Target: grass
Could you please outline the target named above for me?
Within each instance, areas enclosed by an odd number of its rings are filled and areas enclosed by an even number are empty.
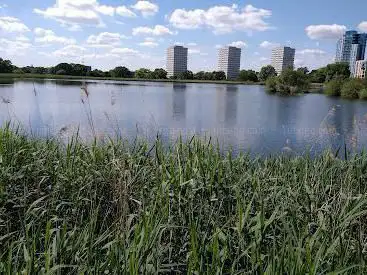
[[[251,82],[223,80],[218,80],[220,81],[214,80],[185,80],[163,79],[149,79],[127,78],[103,77],[81,76],[62,75],[40,74],[26,74],[4,73],[0,73],[0,79],[2,78],[9,79],[13,78],[20,79],[63,79],[67,80],[78,79],[103,80],[126,81],[137,81],[158,82],[181,83],[201,83],[224,84],[236,84],[257,85],[263,85],[263,82]]]
[[[167,150],[158,140],[152,147],[139,140],[130,145],[120,139],[86,145],[75,136],[66,144],[54,139],[41,140],[26,136],[6,125],[0,132],[0,274],[251,274],[366,274],[367,246],[367,155],[362,153],[346,160],[341,160],[327,152],[317,158],[276,156],[265,158],[251,158],[246,155],[221,154],[215,145],[195,138],[186,142],[179,141]]]

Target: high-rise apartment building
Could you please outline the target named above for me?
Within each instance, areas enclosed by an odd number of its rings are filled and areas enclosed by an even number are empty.
[[[272,50],[271,63],[271,64],[275,69],[278,75],[282,73],[283,70],[288,69],[288,68],[293,70],[294,68],[295,49],[288,47],[277,47]]]
[[[363,79],[367,78],[367,60],[358,60],[360,61],[356,61],[355,65],[355,69],[353,73],[354,73],[354,77],[358,78],[362,78]]]
[[[367,34],[361,33],[356,32],[358,31],[348,31],[338,40],[337,45],[336,55],[335,62],[341,62],[349,64],[350,72],[353,77],[356,70],[355,68],[356,61],[363,60],[365,56],[366,44],[367,38]]]
[[[168,77],[174,76],[178,74],[179,73],[183,73],[187,71],[188,49],[182,46],[172,46],[167,49],[167,62],[166,66],[167,72]]]
[[[239,76],[241,57],[241,48],[239,48],[230,46],[228,47],[224,47],[219,49],[218,58],[218,70],[220,71],[224,71],[226,75],[227,79],[229,79],[233,80],[238,78]]]

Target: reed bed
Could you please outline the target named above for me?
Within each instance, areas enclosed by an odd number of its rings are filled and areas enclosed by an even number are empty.
[[[122,140],[85,144],[76,136],[66,144],[54,139],[38,139],[26,136],[5,126],[0,132],[0,274],[7,274],[329,274],[366,274],[367,246],[367,183],[367,154],[361,153],[343,161],[327,152],[315,158],[278,156],[257,159],[244,154],[234,157],[230,153],[223,155],[216,145],[194,138],[186,142],[179,141],[168,149],[158,141],[152,146],[140,141],[128,144]]]

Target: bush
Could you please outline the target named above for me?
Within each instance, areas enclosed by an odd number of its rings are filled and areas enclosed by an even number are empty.
[[[367,100],[367,88],[365,88],[361,90],[359,94],[359,98],[362,99],[363,99]]]
[[[341,94],[341,89],[343,85],[343,81],[340,79],[335,79],[330,81],[326,84],[326,87],[324,92],[326,95],[333,96],[340,96]]]
[[[345,98],[349,98],[353,99],[355,98],[359,98],[359,94],[364,87],[363,82],[359,79],[350,79],[344,83],[341,89],[341,96]]]
[[[277,89],[277,78],[275,77],[271,77],[266,80],[266,88],[268,92],[272,93],[276,93]]]
[[[14,70],[13,73],[18,74],[24,74],[25,73],[22,69],[18,68]]]

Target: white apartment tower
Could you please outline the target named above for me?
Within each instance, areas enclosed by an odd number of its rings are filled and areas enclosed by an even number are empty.
[[[230,47],[224,47],[219,49],[218,60],[218,70],[220,71],[224,71],[226,75],[227,79],[237,79],[239,75],[241,58],[241,49],[236,47],[228,46]]]
[[[187,71],[188,50],[188,49],[182,46],[172,46],[167,49],[167,62],[166,66],[168,78],[169,77],[179,74],[177,73],[183,73]]]
[[[288,68],[292,69],[293,71],[294,67],[295,49],[288,47],[277,47],[272,50],[271,63],[271,64],[275,69],[278,75],[282,73],[282,71]]]

